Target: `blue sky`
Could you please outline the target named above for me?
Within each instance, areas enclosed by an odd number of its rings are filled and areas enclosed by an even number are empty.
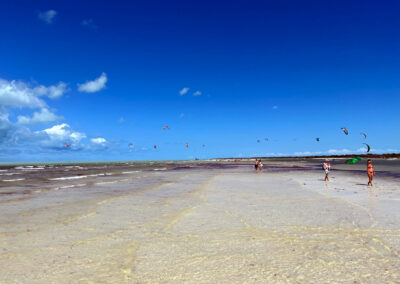
[[[400,17],[400,2],[394,1],[235,1],[99,1],[15,1],[4,2],[0,11],[0,104],[0,161],[182,159],[237,156],[292,155],[363,152],[363,142],[369,143],[375,153],[398,152],[400,148],[399,118],[400,88]],[[348,137],[341,132],[342,125],[349,129]],[[359,132],[368,133],[366,141]],[[169,125],[171,129],[163,131],[163,125]]]

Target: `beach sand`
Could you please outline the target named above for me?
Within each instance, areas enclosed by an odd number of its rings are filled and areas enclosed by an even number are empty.
[[[7,194],[0,198],[0,283],[331,283],[400,283],[400,178],[376,176],[375,188],[366,187],[367,175],[342,171],[332,171],[330,183],[324,183],[322,170],[268,170],[256,175],[250,165],[234,168],[203,168],[133,172],[124,174],[112,179],[93,176],[91,184],[78,179],[67,187],[58,187],[53,190],[31,190],[25,194]],[[52,184],[61,180],[52,180]]]

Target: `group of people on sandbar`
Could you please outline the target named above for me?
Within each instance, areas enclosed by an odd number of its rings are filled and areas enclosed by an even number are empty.
[[[254,165],[255,169],[256,172],[261,172],[263,168],[263,165],[261,159],[257,160],[257,158]]]
[[[368,184],[369,186],[373,186],[373,184],[372,182],[375,175],[374,167],[373,166],[372,161],[373,160],[369,159],[367,161],[367,174],[369,179]],[[325,161],[323,165],[323,167],[325,174],[325,181],[329,181],[329,174],[331,170],[331,166],[329,160],[330,159],[325,159]]]

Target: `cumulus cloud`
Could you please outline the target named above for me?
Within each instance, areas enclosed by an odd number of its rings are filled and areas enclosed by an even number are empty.
[[[104,88],[106,87],[107,77],[106,73],[103,72],[99,77],[92,81],[87,81],[87,82],[82,84],[78,84],[78,90],[81,92],[93,93],[99,91]]]
[[[186,93],[190,90],[189,89],[188,87],[185,87],[179,91],[180,96],[182,96],[186,94],[188,94]]]
[[[66,142],[71,141],[77,143],[79,143],[82,139],[86,138],[86,134],[74,131],[73,131],[69,125],[65,123],[61,123],[63,124],[56,125],[50,128],[45,129],[41,131],[35,132],[38,134],[43,133],[47,134],[51,141],[62,142]]]
[[[21,82],[15,81],[8,81],[0,78],[0,105],[7,107],[16,107],[21,108],[25,107],[34,108],[43,107],[46,105],[44,101],[38,98],[34,90],[26,86],[26,84]]]
[[[95,30],[97,29],[97,25],[95,25],[93,19],[84,19],[81,23],[81,25],[89,29]]]
[[[200,96],[203,94],[199,91],[195,91],[193,94],[193,96]]]
[[[46,96],[52,99],[55,99],[60,97],[65,93],[67,92],[67,84],[63,82],[60,82],[56,85],[54,85],[46,87],[42,85],[38,86],[33,89],[34,93],[38,96]]]
[[[105,138],[99,137],[97,138],[93,138],[92,137],[91,142],[95,144],[103,145],[107,143],[107,140]]]
[[[12,149],[25,152],[27,151],[36,154],[45,151],[54,151],[65,150],[65,144],[69,142],[70,146],[69,149],[74,150],[82,150],[88,148],[82,141],[87,136],[83,133],[75,131],[67,124],[59,124],[43,130],[35,131],[31,131],[29,128],[22,124],[13,124],[3,118],[0,118],[0,152],[1,152],[7,149]]]
[[[22,116],[18,116],[18,124],[23,124],[27,125],[28,124],[45,123],[49,123],[61,120],[64,117],[55,115],[54,113],[50,111],[46,108],[42,108],[39,112],[34,112],[33,116],[32,117]]]
[[[54,136],[43,131],[32,132],[27,126],[38,123],[49,123],[64,119],[60,116],[57,116],[54,112],[50,110],[46,102],[45,98],[54,99],[61,97],[67,90],[67,85],[61,81],[55,85],[46,86],[33,83],[29,84],[22,81],[13,80],[11,81],[0,78],[0,141],[1,151],[15,147],[19,150],[22,145],[29,145],[49,147],[54,147]],[[9,120],[9,109],[17,109],[12,112],[14,113],[24,109],[39,109],[31,115],[18,115],[16,123]],[[78,138],[75,133],[71,136]]]
[[[41,85],[35,87],[31,87],[27,84],[21,81],[17,81],[13,80],[11,81],[5,80],[0,78],[0,106],[8,107],[25,108],[23,107],[32,108],[42,108],[46,106],[46,102],[39,97],[46,96],[53,99],[61,97],[67,90],[67,85],[61,81],[56,85],[48,86],[48,87]]]
[[[38,18],[43,21],[47,23],[47,24],[51,24],[52,23],[54,19],[57,14],[57,11],[53,10],[47,10],[49,11],[39,12],[38,14]]]
[[[61,97],[67,90],[67,84],[60,82],[58,84],[46,86],[35,83],[27,83],[15,80],[10,81],[0,78],[0,156],[3,158],[9,158],[18,154],[23,155],[37,155],[41,153],[50,153],[56,151],[66,151],[65,143],[70,144],[68,150],[80,151],[84,150],[89,151],[95,151],[107,149],[108,142],[103,138],[99,137],[89,141],[85,140],[86,134],[73,129],[66,123],[57,124],[45,129],[36,131],[32,131],[29,127],[34,124],[43,123],[52,123],[64,118],[57,115],[48,105],[51,99],[56,99]],[[12,108],[12,114],[16,116],[16,121],[12,121],[9,114]],[[31,109],[35,109],[30,113],[26,111]]]

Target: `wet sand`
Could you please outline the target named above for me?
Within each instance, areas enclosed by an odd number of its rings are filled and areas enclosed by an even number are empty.
[[[185,167],[168,166],[159,167],[155,170],[119,170],[109,176],[93,176],[76,179],[59,179],[78,175],[53,174],[29,186],[30,177],[20,173],[17,178],[26,178],[0,189],[4,194],[0,195],[0,283],[251,283],[400,283],[400,178],[377,175],[375,188],[366,187],[366,174],[344,171],[333,171],[330,183],[323,182],[323,173],[312,168],[294,170],[273,168],[260,174],[252,173],[252,166],[215,167],[208,165]],[[47,188],[35,191],[35,187]]]

